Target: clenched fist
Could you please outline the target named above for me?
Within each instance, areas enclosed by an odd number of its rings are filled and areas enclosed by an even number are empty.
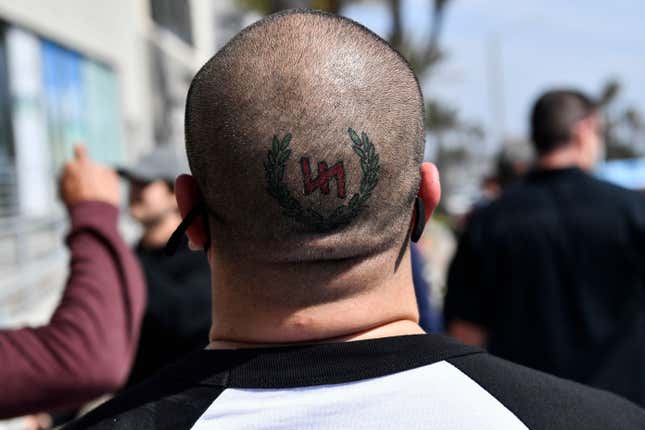
[[[85,147],[81,145],[77,145],[74,149],[74,159],[65,165],[60,180],[60,192],[61,198],[68,208],[78,203],[86,201],[100,201],[109,203],[115,206],[119,206],[119,180],[117,175],[113,170],[93,162],[90,160]]]

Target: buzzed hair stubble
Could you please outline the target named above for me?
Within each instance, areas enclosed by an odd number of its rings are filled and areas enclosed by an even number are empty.
[[[214,242],[221,252],[258,258],[314,261],[348,258],[376,252],[402,243],[409,226],[414,198],[418,190],[424,149],[423,102],[418,82],[405,60],[378,36],[351,20],[320,12],[297,10],[269,16],[239,33],[198,72],[191,85],[186,108],[186,143],[189,163],[210,211]]]

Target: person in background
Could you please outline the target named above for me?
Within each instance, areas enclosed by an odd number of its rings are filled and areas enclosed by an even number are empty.
[[[427,277],[425,272],[429,270],[429,265],[426,261],[422,251],[417,244],[411,244],[410,249],[411,254],[412,274],[416,300],[419,313],[419,325],[427,332],[442,332],[442,319],[435,307],[432,306],[431,299],[431,286],[430,281]]]
[[[418,240],[441,196],[437,168],[424,162],[424,105],[418,81],[407,62],[380,37],[347,18],[300,9],[269,16],[242,31],[200,69],[190,85],[186,109],[186,146],[193,174],[178,177],[175,190],[184,220],[170,242],[186,231],[194,250],[205,250],[213,273],[213,320],[209,345],[70,424],[69,429],[243,429],[256,428],[315,429],[592,429],[644,429],[645,411],[620,397],[518,366],[436,334],[426,334],[418,324],[418,311],[412,279],[409,242]]]
[[[520,141],[509,141],[504,143],[497,156],[495,162],[495,176],[500,188],[500,193],[507,188],[515,184],[522,179],[531,167],[533,160],[533,153],[529,143]]]
[[[135,248],[145,274],[148,290],[148,303],[145,313],[136,359],[127,385],[136,383],[155,373],[161,368],[196,348],[203,348],[207,344],[211,320],[210,272],[206,258],[202,255],[189,251],[185,237],[175,256],[169,259],[162,250],[181,220],[174,191],[174,178],[188,170],[184,155],[172,146],[158,146],[132,166],[119,169],[119,173],[128,180],[130,187],[130,214],[143,228],[142,236]]]
[[[587,173],[603,154],[602,123],[595,103],[586,95],[576,90],[564,89],[547,92],[536,101],[531,114],[531,132],[538,159],[534,170],[519,184],[509,189],[501,198],[474,214],[460,242],[450,269],[444,313],[449,334],[467,343],[487,347],[491,353],[528,366],[620,394],[645,406],[645,198],[636,192],[621,188],[594,178]]]
[[[119,193],[118,177],[114,171],[92,162],[82,146],[75,148],[75,158],[65,166],[60,183],[60,195],[68,210],[71,227],[66,242],[71,254],[70,272],[62,299],[47,326],[0,331],[0,418],[4,418],[74,407],[120,388],[127,378],[136,349],[141,320],[145,303],[145,284],[137,260],[122,239],[117,229]]]
[[[464,219],[463,225],[467,224],[468,219],[472,212],[489,204],[500,196],[505,189],[518,183],[531,168],[533,160],[533,151],[528,142],[516,141],[511,140],[503,143],[501,148],[495,157],[491,172],[485,176],[482,182],[482,195],[479,201],[476,202],[471,212]]]

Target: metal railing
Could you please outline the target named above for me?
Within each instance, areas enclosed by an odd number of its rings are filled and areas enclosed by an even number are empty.
[[[16,172],[15,167],[6,160],[0,157],[0,218],[16,215],[18,211],[17,187]]]
[[[47,320],[59,297],[63,287],[66,255],[62,240],[67,223],[62,208],[53,206],[48,216],[35,218],[20,215],[15,168],[5,162],[0,167],[0,327],[8,327],[27,324],[40,324]]]

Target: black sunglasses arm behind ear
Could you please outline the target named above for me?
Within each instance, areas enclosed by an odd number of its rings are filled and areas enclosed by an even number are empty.
[[[199,215],[204,215],[204,222],[207,223],[205,212],[205,207],[203,203],[201,203],[192,208],[173,233],[164,247],[164,253],[168,256],[174,255],[180,244],[183,236],[187,231],[188,229]],[[208,249],[207,245],[204,249]]]
[[[164,253],[171,257],[177,250],[181,241],[182,237],[198,216],[202,214],[206,218],[204,203],[201,203],[192,208],[173,233],[164,247]],[[411,242],[417,242],[421,237],[426,224],[425,217],[425,210],[423,201],[420,197],[416,197],[415,202],[415,219],[411,234]],[[205,247],[205,252],[209,247],[210,238],[208,238]],[[203,219],[207,227],[208,219]],[[206,231],[208,235],[208,227]]]
[[[421,237],[423,233],[425,226],[426,222],[425,215],[425,208],[422,198],[417,196],[415,200],[415,219],[411,234],[410,240],[416,243]]]

